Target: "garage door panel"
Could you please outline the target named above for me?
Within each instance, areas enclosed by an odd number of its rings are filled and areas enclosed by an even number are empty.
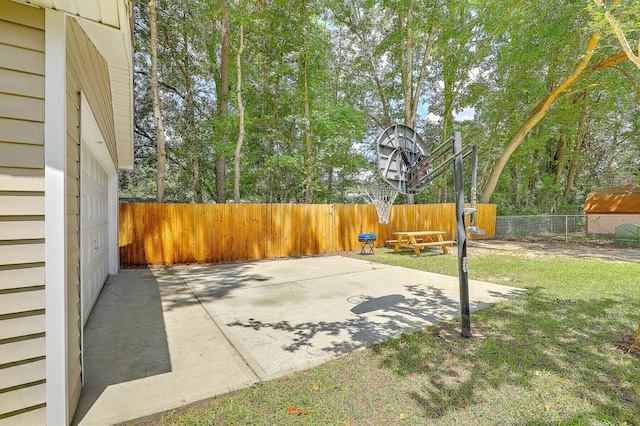
[[[108,243],[108,176],[99,163],[88,149],[84,145],[81,162],[81,241],[82,273],[82,294],[84,309],[83,323],[87,318],[108,275],[108,254],[109,250]]]

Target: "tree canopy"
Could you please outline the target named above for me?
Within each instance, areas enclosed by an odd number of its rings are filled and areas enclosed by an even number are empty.
[[[468,1],[438,0],[153,0],[134,3],[135,65],[134,75],[136,168],[120,173],[121,197],[156,199],[159,190],[158,159],[164,159],[164,199],[177,202],[273,202],[342,203],[367,185],[377,182],[375,139],[385,127],[399,122],[413,127],[435,147],[456,128],[462,132],[464,143],[479,145],[479,201],[496,203],[500,214],[580,212],[587,193],[596,187],[640,184],[640,94],[639,90],[640,6],[633,0],[570,0]],[[416,202],[449,202],[454,199],[449,178],[417,195]],[[156,44],[151,44],[150,5],[154,4]],[[164,150],[157,140],[158,129],[164,137]]]

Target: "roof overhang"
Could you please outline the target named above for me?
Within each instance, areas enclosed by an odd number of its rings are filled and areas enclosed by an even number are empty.
[[[116,138],[117,160],[119,168],[128,169],[133,168],[133,53],[131,31],[129,21],[129,3],[133,0],[13,0],[35,6],[63,11],[76,18],[81,26],[108,64],[112,99],[113,114]]]
[[[635,186],[627,186],[625,187],[618,187],[600,188],[588,195],[585,204],[584,211],[588,214],[640,214],[640,187]]]

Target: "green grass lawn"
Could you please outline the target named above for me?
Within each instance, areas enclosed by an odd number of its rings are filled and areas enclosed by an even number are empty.
[[[629,346],[635,336],[640,318],[640,264],[565,257],[524,258],[508,255],[475,255],[469,254],[469,278],[528,289],[527,294],[470,314],[474,339],[458,339],[459,323],[454,321],[411,334],[406,334],[313,369],[139,421],[134,424],[279,424],[382,425],[390,424],[541,425],[640,424],[640,360],[637,353],[629,352]],[[393,254],[390,250],[378,249],[375,256],[368,256],[369,260],[457,276],[457,259],[456,255],[415,257],[409,254]]]

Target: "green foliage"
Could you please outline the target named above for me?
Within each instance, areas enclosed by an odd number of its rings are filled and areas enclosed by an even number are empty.
[[[301,202],[304,198],[307,159],[304,132],[302,53],[309,48],[308,74],[314,202],[345,202],[347,193],[376,175],[374,142],[382,128],[405,119],[402,67],[410,29],[413,39],[413,90],[422,66],[427,69],[415,126],[428,142],[436,144],[455,127],[463,132],[463,141],[480,145],[479,189],[483,188],[495,161],[540,100],[571,73],[584,54],[586,42],[594,28],[604,33],[589,67],[620,51],[617,38],[591,0],[492,1],[306,0],[307,19],[301,15],[301,3],[282,0],[259,2],[240,0],[229,3],[231,48],[229,114],[222,120],[217,110],[220,75],[220,28],[221,0],[164,1],[158,1],[159,60],[160,86],[167,141],[167,199],[174,201],[215,201],[216,161],[226,157],[226,188],[232,189],[234,146],[238,136],[237,95],[235,62],[239,24],[243,23],[245,46],[242,63],[246,132],[241,158],[241,199],[256,202]],[[587,75],[562,94],[509,160],[492,197],[499,214],[578,212],[588,192],[596,187],[640,183],[640,111],[638,100],[638,70],[628,61]],[[155,150],[153,121],[149,101],[149,42],[146,2],[135,2],[135,105],[136,171],[121,173],[122,196],[153,198]],[[637,22],[640,10],[636,1],[627,0],[610,10],[635,47],[640,31]],[[418,202],[439,202],[444,189],[446,202],[454,200],[450,175],[417,197]],[[471,107],[475,113],[471,121],[458,121],[456,113]],[[433,25],[434,48],[426,59],[422,56]]]

